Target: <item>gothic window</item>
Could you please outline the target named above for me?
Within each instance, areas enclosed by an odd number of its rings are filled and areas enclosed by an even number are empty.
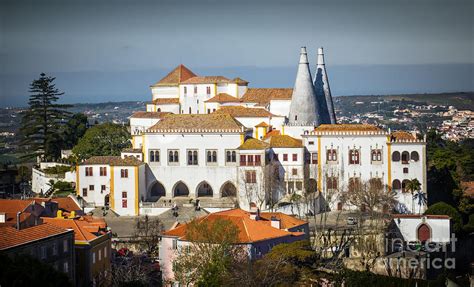
[[[337,177],[331,176],[330,176],[326,178],[326,186],[328,190],[334,190],[338,189],[338,181]]]
[[[177,150],[169,150],[168,153],[168,163],[172,164],[176,164],[179,163],[179,154]]]
[[[359,177],[353,177],[349,178],[349,192],[352,192],[360,190],[361,186],[361,182]]]
[[[245,174],[245,182],[248,183],[256,183],[256,171],[246,171]]]
[[[351,149],[350,151],[349,149],[349,164],[359,164],[360,162],[359,150],[355,149]]]
[[[160,162],[160,154],[159,150],[150,150],[150,157],[149,161],[152,162]]]
[[[336,149],[331,149],[327,150],[327,161],[329,162],[333,162],[337,161],[337,153]]]
[[[371,152],[371,161],[374,162],[380,162],[382,159],[382,154],[380,149],[372,149]]]
[[[231,163],[235,163],[236,161],[236,151],[231,150],[227,150],[226,153],[226,162]]]
[[[198,165],[198,151],[196,150],[188,150],[188,165]]]
[[[217,163],[217,151],[215,150],[207,150],[207,163]]]

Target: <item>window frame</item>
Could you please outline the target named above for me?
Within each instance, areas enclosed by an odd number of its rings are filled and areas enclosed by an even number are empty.
[[[187,149],[186,152],[187,166],[199,166],[199,154],[198,149]]]
[[[206,164],[209,165],[217,165],[218,163],[218,150],[216,149],[206,149]],[[210,158],[210,162],[209,160]]]
[[[179,160],[179,155],[180,157],[179,150],[177,149],[168,149],[167,151],[167,155],[168,165],[179,165],[180,161]],[[172,159],[171,161],[169,160]]]

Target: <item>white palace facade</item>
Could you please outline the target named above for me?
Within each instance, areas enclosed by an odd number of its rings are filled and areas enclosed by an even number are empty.
[[[130,118],[130,129],[132,137],[132,148],[123,151],[121,157],[93,157],[77,166],[76,191],[89,205],[98,206],[109,205],[118,215],[136,215],[153,213],[153,208],[162,208],[172,201],[199,199],[202,206],[219,208],[237,206],[249,210],[251,202],[264,210],[288,203],[292,194],[314,193],[326,199],[327,207],[333,210],[354,208],[342,202],[341,195],[358,184],[375,181],[395,192],[399,203],[396,208],[402,213],[418,213],[426,208],[413,203],[412,194],[405,189],[409,180],[416,179],[421,183],[421,190],[426,193],[426,142],[410,132],[401,131],[393,132],[383,130],[378,127],[364,124],[338,124],[334,122],[334,112],[321,48],[318,52],[317,78],[313,83],[307,59],[306,50],[302,48],[294,89],[248,88],[248,82],[239,78],[229,79],[222,76],[198,76],[181,64],[151,87],[152,101],[146,105],[146,111],[134,113]]]

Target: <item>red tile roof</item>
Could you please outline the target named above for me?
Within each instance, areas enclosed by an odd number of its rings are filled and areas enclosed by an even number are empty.
[[[270,137],[269,141],[272,148],[302,148],[303,146],[302,140],[294,138],[290,136],[286,135],[274,135]]]
[[[214,112],[214,114],[222,114],[224,113],[229,114],[234,117],[262,117],[266,118],[276,116],[263,108],[252,108],[240,106],[222,106],[222,107]]]
[[[159,81],[153,85],[152,86],[152,87],[161,86],[176,86],[188,79],[196,76],[193,72],[183,65],[180,65]]]
[[[197,76],[190,78],[182,82],[182,84],[209,84],[228,83],[232,81],[227,78],[222,76]]]
[[[247,102],[256,103],[260,105],[265,105],[269,104],[271,100],[291,100],[292,94],[293,89],[289,88],[249,88],[245,94],[242,97],[243,102]]]
[[[239,150],[263,150],[268,148],[271,146],[267,142],[261,141],[257,139],[253,138],[248,138],[243,144],[238,147]]]
[[[68,197],[45,198],[33,198],[34,201],[39,202],[45,202],[49,201],[58,203],[58,208],[69,212],[74,211],[78,211],[82,209],[76,201],[72,198],[68,196]]]
[[[88,216],[85,216],[77,218],[72,219],[66,218],[43,218],[44,222],[61,228],[74,230],[75,238],[75,242],[88,242],[93,240],[107,233],[104,229],[107,227],[106,222],[102,219],[95,218]]]
[[[202,132],[227,132],[238,133],[243,132],[244,127],[241,123],[231,116],[226,114],[211,113],[213,114],[172,114],[167,116],[153,126],[148,129],[148,132],[191,132],[189,133]]]
[[[233,210],[224,211],[210,214],[201,218],[197,219],[199,222],[206,221],[212,224],[214,222],[218,219],[223,219],[231,221],[238,229],[238,241],[235,243],[249,243],[267,240],[277,238],[291,236],[301,236],[305,233],[297,232],[290,232],[280,229],[272,227],[267,219],[261,216],[262,220],[254,220],[250,218],[250,213],[240,209],[231,209]],[[187,224],[184,224],[163,233],[164,236],[168,236],[177,237],[186,241],[186,234]],[[286,216],[280,215],[282,220],[281,225],[291,226],[297,222],[286,218]],[[301,224],[299,225],[305,224],[305,221],[298,220]]]
[[[50,224],[45,223],[39,225],[21,229],[20,231],[15,228],[10,226],[0,226],[0,250],[4,250],[25,244],[32,242],[37,241],[53,236],[61,234],[65,234],[72,231]]]
[[[169,112],[154,112],[138,111],[140,112],[136,112],[131,115],[131,118],[153,118],[160,119],[169,114],[172,114]]]
[[[179,104],[179,98],[157,98],[153,100],[152,103],[156,105],[176,104]]]
[[[5,199],[0,199],[0,212],[6,213],[5,214],[5,223],[3,224],[10,225],[15,225],[16,223],[16,217],[18,212],[23,212],[28,206],[34,202],[33,200],[25,200]],[[30,215],[29,213],[22,213],[20,217],[20,221],[22,222],[27,219]]]
[[[269,127],[269,126],[266,122],[262,121],[262,122],[256,125],[255,127]]]
[[[215,96],[205,101],[207,103],[218,103],[241,102],[241,100],[226,93],[220,93]]]
[[[272,130],[266,134],[263,138],[263,140],[265,140],[275,135],[280,135],[280,131],[275,129],[273,130]]]

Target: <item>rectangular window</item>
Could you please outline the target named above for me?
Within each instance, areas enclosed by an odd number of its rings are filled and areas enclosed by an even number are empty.
[[[297,176],[298,174],[298,172],[296,168],[293,168],[292,170],[292,174],[293,176]]]
[[[288,161],[288,154],[283,154],[283,161]]]
[[[297,161],[298,159],[298,155],[296,154],[292,154],[292,159],[293,161]]]
[[[68,240],[66,239],[64,240],[63,241],[63,252],[67,252],[68,250],[69,245],[68,244]]]
[[[100,175],[101,176],[107,176],[107,168],[105,167],[99,167]]]
[[[314,141],[310,141],[309,140],[308,145],[314,145]]]
[[[107,258],[107,247],[104,247],[104,258]]]
[[[96,255],[94,251],[92,254],[92,263],[95,264],[96,260]]]
[[[403,172],[404,174],[408,174],[409,173],[409,169],[407,168],[403,168]]]
[[[56,243],[53,243],[52,248],[52,255],[57,255],[58,253],[58,247]]]
[[[122,199],[122,208],[127,208],[127,199]]]
[[[256,166],[260,166],[261,164],[261,155],[255,155],[255,164]]]
[[[86,167],[85,170],[85,176],[93,176],[93,167]]]
[[[106,191],[106,185],[101,185],[101,193],[102,193]]]
[[[229,163],[236,163],[236,151],[234,150],[226,150],[226,162]]]
[[[177,250],[177,239],[173,239],[172,242],[172,248],[173,250]]]
[[[41,259],[46,259],[47,254],[47,250],[46,246],[41,246]]]
[[[160,154],[159,150],[150,150],[149,153],[149,161],[152,162],[160,162]]]
[[[82,193],[83,193],[83,197],[87,197],[88,196],[87,193],[87,188],[83,188]]]
[[[188,87],[184,86],[184,95],[188,94],[187,93],[187,88]]]
[[[240,164],[241,166],[245,166],[247,165],[246,162],[246,156],[244,155],[240,155]]]
[[[207,163],[217,163],[217,150],[207,150],[206,153],[206,159]]]
[[[206,87],[206,91],[207,95],[210,95],[211,93],[211,87],[207,86],[209,87]]]
[[[198,165],[198,151],[196,150],[188,150],[187,153],[187,161],[188,165]]]
[[[254,164],[254,156],[252,155],[247,155],[247,162],[249,166],[253,166]]]
[[[69,266],[68,262],[64,262],[63,265],[63,272],[65,273],[69,273]]]
[[[303,183],[301,181],[297,181],[296,184],[296,189],[298,190],[302,190],[303,188]]]
[[[121,178],[128,178],[128,169],[121,169]]]
[[[194,94],[197,94],[198,92],[198,87],[196,86],[194,86]]]
[[[89,185],[89,189],[90,191],[94,191],[94,185]]]
[[[177,150],[168,150],[168,163],[172,165],[180,164],[179,163],[179,151]]]
[[[98,250],[98,259],[100,262],[102,255],[102,250]]]
[[[318,164],[318,154],[316,153],[311,153],[311,163],[314,164]]]
[[[256,171],[246,171],[245,174],[246,183],[256,183]]]

